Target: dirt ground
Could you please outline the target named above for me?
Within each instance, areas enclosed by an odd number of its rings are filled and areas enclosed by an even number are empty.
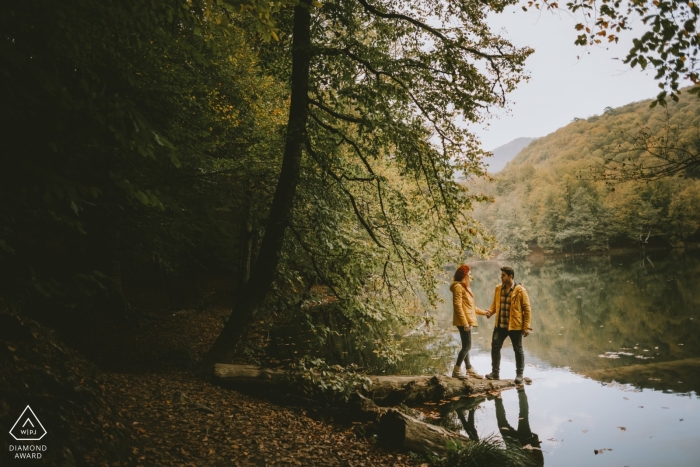
[[[47,422],[49,452],[39,465],[74,466],[279,466],[427,466],[424,460],[410,458],[404,453],[390,451],[366,437],[358,425],[329,423],[307,413],[308,408],[278,405],[259,395],[245,394],[215,385],[205,377],[197,376],[192,368],[217,336],[230,309],[230,296],[215,293],[191,306],[175,306],[162,294],[134,291],[139,309],[148,309],[151,320],[137,328],[105,323],[87,333],[79,330],[58,332],[4,309],[3,319],[21,331],[0,333],[0,364],[3,368],[0,384],[0,429],[9,428],[28,402]],[[7,441],[0,447],[7,453]],[[241,357],[241,364],[249,357]]]

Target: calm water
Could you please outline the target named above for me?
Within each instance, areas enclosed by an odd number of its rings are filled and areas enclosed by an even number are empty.
[[[700,251],[680,252],[663,251],[621,256],[547,260],[540,262],[503,262],[491,261],[470,263],[475,280],[472,284],[478,307],[489,308],[502,266],[508,264],[516,269],[516,280],[528,288],[533,310],[533,334],[525,338],[526,374],[534,381],[522,391],[505,390],[499,399],[464,399],[441,406],[425,406],[421,410],[432,411],[435,423],[477,438],[514,433],[521,444],[540,445],[545,466],[700,466],[700,286]],[[343,363],[356,362],[377,373],[416,374],[448,374],[456,356],[459,336],[452,324],[451,295],[446,285],[441,291],[445,302],[433,314],[436,324],[428,334],[420,333],[403,339],[402,346],[408,353],[401,362],[380,366],[369,348],[350,340],[349,336],[329,340],[320,351],[325,357]],[[472,365],[482,374],[490,372],[490,341],[494,321],[480,317],[479,329],[473,334]],[[288,357],[312,352],[297,335],[291,339],[277,338],[277,352],[286,349]],[[501,377],[512,378],[516,374],[512,349],[508,340],[502,352]]]
[[[552,260],[539,263],[510,263],[516,269],[516,279],[529,290],[533,311],[533,334],[525,339],[526,375],[534,380],[521,394],[514,390],[503,391],[501,400],[461,401],[452,410],[449,406],[441,408],[439,424],[461,430],[465,435],[484,437],[493,433],[502,438],[500,426],[508,426],[517,433],[535,433],[525,442],[540,441],[545,466],[700,466],[700,295],[700,256],[696,253],[653,252],[647,255]],[[501,264],[497,262],[476,262],[471,264],[475,280],[473,287],[478,306],[486,309],[491,303]],[[472,365],[482,373],[490,372],[490,339],[494,320],[481,319],[472,354]],[[515,367],[512,349],[509,345],[502,350],[501,376],[514,378]],[[449,328],[451,313],[448,302],[435,315],[442,329]],[[451,331],[456,346],[459,341],[458,333]]]

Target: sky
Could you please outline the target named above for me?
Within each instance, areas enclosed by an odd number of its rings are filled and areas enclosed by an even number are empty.
[[[655,97],[660,90],[653,71],[641,71],[639,66],[633,69],[615,58],[624,58],[631,47],[634,31],[622,32],[619,43],[594,47],[588,49],[574,45],[577,33],[574,29],[575,19],[565,13],[540,12],[536,10],[525,12],[519,6],[507,8],[502,14],[490,16],[489,22],[494,32],[499,32],[517,46],[531,46],[536,52],[527,59],[526,66],[531,78],[519,85],[518,89],[509,95],[510,103],[508,111],[496,110],[495,115],[484,124],[471,125],[470,129],[481,139],[483,149],[492,150],[519,137],[539,137],[544,136],[570,123],[575,117],[585,118],[602,113],[607,106],[614,107]]]

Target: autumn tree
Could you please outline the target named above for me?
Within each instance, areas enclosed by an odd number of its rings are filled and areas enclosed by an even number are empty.
[[[243,299],[214,345],[203,366],[230,359],[234,347],[247,330],[274,281],[286,240],[297,243],[312,258],[320,253],[313,225],[298,225],[304,207],[295,202],[299,182],[312,174],[325,180],[324,186],[353,214],[353,222],[327,227],[360,230],[365,238],[363,260],[377,265],[379,288],[392,296],[397,280],[410,284],[415,280],[434,301],[434,279],[441,255],[430,256],[406,239],[407,232],[421,225],[430,225],[432,242],[443,243],[447,235],[455,239],[454,251],[481,251],[478,226],[466,213],[474,198],[454,181],[454,172],[483,173],[477,140],[458,123],[481,120],[490,107],[506,105],[506,96],[524,76],[523,64],[531,49],[519,49],[489,31],[485,21],[488,11],[501,11],[510,1],[487,5],[476,1],[443,4],[431,2],[358,2],[299,3],[281,34],[273,54],[292,56],[289,68],[282,72],[290,79],[291,99],[284,160],[260,251]],[[368,278],[348,268],[352,281],[326,280],[326,272],[317,267],[313,273],[330,287],[365,282]]]

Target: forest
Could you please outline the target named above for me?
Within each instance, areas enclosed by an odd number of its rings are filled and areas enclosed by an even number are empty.
[[[438,291],[453,263],[491,255],[497,247],[522,256],[536,245],[547,252],[609,249],[626,242],[684,245],[695,240],[699,225],[693,208],[700,195],[692,160],[679,156],[646,184],[644,167],[603,160],[604,171],[589,170],[589,163],[618,141],[603,128],[633,131],[642,121],[649,133],[634,133],[630,142],[637,162],[661,134],[678,134],[683,147],[694,144],[700,86],[680,89],[686,78],[697,83],[698,7],[692,2],[571,3],[564,8],[583,17],[572,24],[571,41],[585,47],[614,42],[633,17],[647,14],[648,25],[626,56],[625,64],[656,70],[661,92],[653,99],[577,122],[530,145],[491,182],[483,162],[488,155],[468,126],[484,122],[495,108],[508,108],[508,94],[528,80],[526,60],[535,52],[490,29],[487,18],[519,3],[513,0],[444,2],[422,1],[161,1],[42,1],[5,4],[0,15],[0,129],[0,428],[10,435],[19,411],[30,405],[47,427],[47,454],[39,464],[60,466],[129,465],[468,465],[474,461],[533,465],[525,452],[488,439],[478,443],[427,425],[416,411],[398,412],[414,383],[397,390],[392,376],[373,373],[412,371],[420,400],[429,402],[460,393],[497,393],[513,382],[461,382],[438,374],[451,349],[446,336],[410,333],[435,324],[429,313],[442,301]],[[233,391],[213,370],[232,364],[261,366],[263,376],[285,371],[285,394]],[[418,427],[439,441],[416,455],[377,443],[379,419],[390,411],[399,424]],[[527,2],[522,8],[560,9],[556,2]],[[420,355],[417,369],[401,361],[409,351]],[[1,438],[2,456],[13,450],[14,440]],[[389,390],[372,400],[384,380]],[[501,201],[512,194],[522,204]],[[284,343],[290,335],[304,342]]]
[[[484,203],[476,206],[474,215],[495,238],[510,257],[524,257],[536,250],[549,254],[597,252],[648,247],[687,247],[700,241],[700,213],[696,208],[700,202],[700,173],[697,168],[700,151],[700,104],[694,96],[683,94],[678,102],[669,103],[666,107],[650,107],[652,100],[637,102],[617,108],[605,108],[603,114],[576,120],[551,134],[533,141],[490,181],[473,178],[467,185],[492,199],[493,204]],[[686,164],[688,168],[670,176],[657,176],[673,164]]]

